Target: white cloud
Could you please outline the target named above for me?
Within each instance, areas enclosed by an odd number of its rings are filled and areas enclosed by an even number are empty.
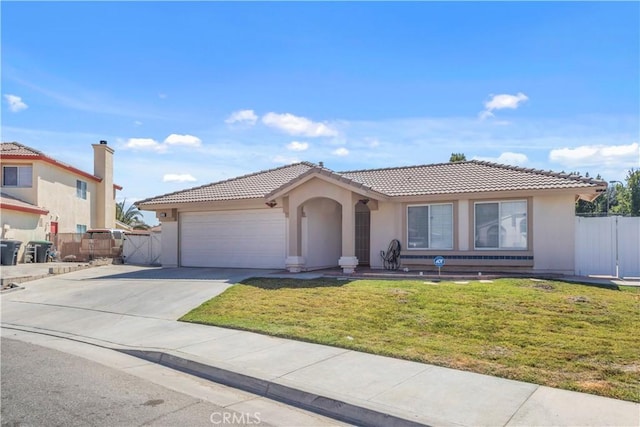
[[[158,96],[161,99],[165,99],[167,98],[167,94],[163,93],[159,93]]]
[[[287,113],[280,114],[271,112],[263,116],[262,121],[265,125],[281,130],[291,135],[313,137],[325,137],[338,136],[338,131],[324,123],[314,122],[304,117],[300,117]]]
[[[513,165],[517,166],[525,164],[529,161],[528,157],[524,154],[511,152],[505,152],[496,158],[490,157],[474,157],[475,160],[479,160],[492,162],[502,164],[509,165]]]
[[[304,151],[308,149],[309,148],[309,144],[307,142],[303,142],[293,141],[287,145],[287,149],[291,150],[292,151]]]
[[[165,174],[163,177],[163,182],[194,182],[198,180],[190,174]]]
[[[15,95],[9,94],[5,94],[4,96],[8,104],[9,110],[12,112],[19,112],[28,108],[28,105],[24,102],[23,101],[21,97]]]
[[[164,141],[165,144],[170,145],[179,145],[193,147],[199,147],[202,141],[197,137],[192,135],[170,134]]]
[[[125,144],[126,148],[134,150],[146,150],[153,151],[162,152],[166,151],[166,146],[151,138],[129,138]]]
[[[138,120],[137,120],[133,122],[135,123],[134,124],[137,126],[140,126],[144,123]]]
[[[627,145],[608,146],[606,145],[586,145],[573,148],[563,148],[551,150],[549,154],[549,160],[560,164],[566,167],[576,168],[600,165],[613,166],[624,168],[638,167],[640,160],[640,146],[638,142]]]
[[[281,164],[289,164],[298,163],[301,161],[297,158],[278,155],[272,158],[273,162]]]
[[[225,121],[226,124],[243,123],[254,125],[257,121],[258,117],[253,110],[240,110],[232,113]]]
[[[343,147],[341,147],[337,149],[333,151],[332,150],[332,154],[342,157],[350,155],[349,154],[349,150]]]
[[[506,94],[492,95],[491,100],[484,102],[485,110],[479,114],[480,119],[485,119],[494,116],[493,110],[510,109],[517,109],[520,105],[522,103],[528,100],[528,98],[524,93],[520,92],[515,95]]]

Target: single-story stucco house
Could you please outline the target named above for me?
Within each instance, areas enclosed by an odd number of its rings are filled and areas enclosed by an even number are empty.
[[[358,267],[384,268],[380,252],[386,250],[393,239],[399,240],[402,248],[400,260],[403,266],[428,270],[436,256],[445,256],[447,267],[463,269],[548,272],[574,275],[574,209],[577,198],[592,200],[607,188],[604,181],[572,175],[510,166],[481,161],[466,161],[451,163],[339,172],[312,163],[302,162],[155,197],[137,202],[138,209],[154,211],[162,224],[162,266],[207,267],[281,268],[294,272],[341,266],[346,274]]]

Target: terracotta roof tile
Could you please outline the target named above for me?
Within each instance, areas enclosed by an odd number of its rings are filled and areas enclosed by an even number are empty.
[[[36,157],[39,156],[43,156],[45,155],[41,152],[16,142],[4,142],[0,144],[0,155],[9,155],[32,156]]]
[[[322,174],[328,174],[356,187],[369,189],[390,197],[399,196],[428,195],[518,190],[532,190],[607,187],[603,181],[560,173],[516,167],[480,161],[462,162],[341,172],[335,172],[307,162],[298,163],[247,175],[151,198],[137,202],[135,205],[179,203],[264,198],[315,171]]]
[[[306,162],[304,162],[258,172],[226,180],[142,200],[135,205],[177,203],[232,200],[258,198],[262,198],[275,189],[293,180],[316,166]]]
[[[480,161],[458,162],[406,167],[340,172],[340,174],[390,196],[432,195],[442,194],[518,190],[528,190],[574,188],[586,188],[606,185],[603,181],[547,171],[528,169]]]

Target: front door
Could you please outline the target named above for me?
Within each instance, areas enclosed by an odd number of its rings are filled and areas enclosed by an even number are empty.
[[[358,260],[358,265],[363,266],[370,266],[370,211],[367,205],[361,201],[356,204],[355,211],[355,255]]]

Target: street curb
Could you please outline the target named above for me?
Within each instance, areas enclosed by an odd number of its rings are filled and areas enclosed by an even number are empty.
[[[4,284],[2,285],[3,287],[0,291],[0,295],[22,290],[26,289],[22,286],[18,286],[16,283],[12,282],[9,282],[9,285],[15,285],[15,286],[4,288]]]
[[[428,424],[421,423],[378,411],[364,406],[310,392],[304,391],[272,381],[258,378],[192,360],[161,351],[114,348],[114,350],[202,378],[288,404],[339,420],[361,426],[384,427],[407,427],[428,426]]]

